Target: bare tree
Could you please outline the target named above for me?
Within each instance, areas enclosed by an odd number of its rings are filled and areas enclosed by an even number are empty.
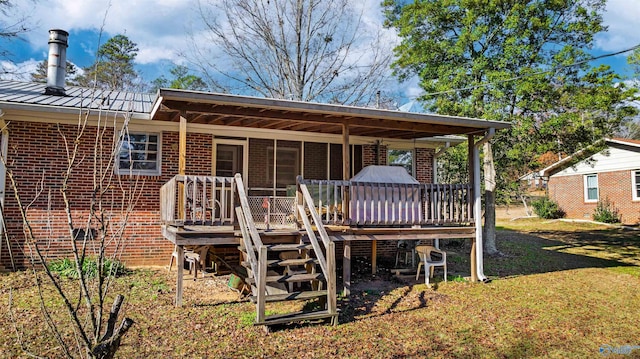
[[[116,176],[113,167],[122,152],[121,142],[127,138],[127,129],[130,116],[126,113],[107,118],[101,111],[87,110],[79,116],[77,125],[58,124],[57,130],[62,148],[60,173],[43,173],[36,190],[20,182],[31,180],[22,178],[21,163],[15,162],[6,163],[8,180],[14,195],[14,204],[21,216],[24,239],[22,249],[27,257],[39,295],[44,321],[58,343],[58,350],[66,357],[113,358],[120,344],[121,339],[133,324],[133,319],[123,318],[118,325],[124,298],[120,293],[114,297],[110,290],[119,265],[118,260],[126,241],[125,229],[135,205],[143,191],[144,183],[135,176]],[[51,260],[47,251],[52,239],[49,235],[59,228],[62,217],[66,234],[62,240],[69,251],[75,266],[71,282],[55,274],[50,268]],[[62,323],[60,317],[55,318],[50,314],[55,310],[54,303],[60,302],[67,313],[67,322]],[[48,216],[59,218],[48,222],[48,228],[43,229],[37,222],[42,209],[47,208]],[[95,264],[96,269],[93,274],[87,271],[87,263]],[[27,354],[33,355],[28,348],[28,343],[21,343]],[[114,298],[110,311],[107,302]],[[99,103],[100,98],[92,98],[92,102]],[[11,131],[12,123],[6,126]],[[87,188],[88,180],[92,185]]]
[[[392,52],[385,47],[380,35],[381,27],[374,33],[367,32],[363,20],[363,10],[356,10],[353,2],[346,0],[229,0],[225,1],[203,0],[198,2],[198,11],[206,27],[205,34],[192,32],[191,62],[198,67],[214,89],[228,91],[239,91],[272,98],[327,102],[345,104],[366,104],[374,101],[375,93],[386,80]],[[208,41],[202,41],[199,36],[206,36]]]
[[[0,0],[0,39],[13,41],[20,39],[22,35],[29,31],[29,20],[28,15],[20,13],[16,5],[16,1],[10,0]],[[10,59],[13,55],[10,48],[0,47],[0,59]],[[6,66],[0,65],[0,75],[5,74],[12,73],[16,71]],[[34,3],[37,0],[33,0]]]

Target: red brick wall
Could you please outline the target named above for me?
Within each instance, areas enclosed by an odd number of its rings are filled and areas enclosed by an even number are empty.
[[[77,126],[12,121],[9,126],[8,169],[13,172],[24,205],[30,203],[27,212],[35,237],[51,258],[68,255],[70,250],[69,234],[61,189],[67,158],[63,138],[58,131],[67,136],[68,142],[72,146]],[[120,186],[137,186],[139,198],[127,221],[123,236],[126,240],[121,248],[109,247],[111,251],[122,251],[122,260],[129,264],[164,264],[171,257],[172,245],[162,237],[159,219],[159,188],[178,172],[178,133],[163,132],[162,137],[162,176],[141,176],[137,185],[135,177],[113,175],[113,168],[109,167],[105,175],[112,175],[110,185],[112,191],[106,192],[104,203],[117,203],[116,208],[108,210],[113,216],[109,222],[116,228],[121,224],[123,212],[119,208],[122,199]],[[81,228],[86,225],[92,196],[93,176],[93,153],[96,128],[89,128],[79,143],[80,154],[69,180],[69,198],[73,212],[74,227]],[[8,178],[5,200],[5,216],[8,233],[11,239],[11,249],[17,263],[22,266],[28,262],[24,241],[20,212]],[[187,134],[187,153],[201,153],[187,158],[187,173],[206,175],[211,174],[211,135]],[[109,142],[100,146],[107,164],[113,131],[107,131],[102,138]],[[10,261],[7,249],[3,248],[0,263],[9,268]],[[39,188],[41,192],[38,197],[35,191]]]
[[[387,165],[387,147],[383,145],[363,145],[363,167],[371,165]],[[378,152],[377,160],[376,157],[376,152]]]
[[[433,157],[435,152],[434,149],[428,149],[418,148],[415,149],[416,165],[416,179],[421,183],[433,183]]]
[[[599,195],[600,199],[608,198],[620,212],[622,218],[622,222],[626,224],[635,224],[640,222],[640,201],[632,201],[632,184],[630,171],[623,171],[607,172],[598,174]],[[548,189],[550,198],[557,202],[566,213],[567,218],[591,219],[597,203],[586,203],[584,200],[584,175],[574,175],[568,176],[551,177],[548,184]]]

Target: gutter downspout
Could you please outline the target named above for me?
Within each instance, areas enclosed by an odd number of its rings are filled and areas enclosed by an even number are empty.
[[[483,268],[483,247],[482,224],[482,215],[481,192],[480,179],[481,181],[480,170],[479,148],[491,139],[495,134],[495,128],[489,128],[487,134],[481,139],[474,144],[474,155],[473,153],[474,161],[473,165],[474,167],[474,213],[476,237],[476,266],[477,276],[479,281],[487,281],[487,277],[484,275]]]
[[[444,147],[443,147],[436,152],[434,154],[432,161],[432,166],[433,178],[432,182],[435,184],[439,183],[438,182],[438,178],[437,177],[438,173],[437,168],[437,159],[443,155],[450,146],[450,142],[446,142]],[[435,238],[434,241],[434,245],[436,249],[440,249],[439,244],[439,238]]]

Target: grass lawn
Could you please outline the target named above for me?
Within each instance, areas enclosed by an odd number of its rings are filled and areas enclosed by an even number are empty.
[[[487,284],[472,284],[457,280],[439,283],[429,290],[422,280],[387,280],[380,282],[379,278],[362,278],[357,291],[349,298],[339,298],[340,316],[338,326],[320,325],[296,325],[266,333],[261,327],[252,326],[255,308],[252,304],[238,300],[238,295],[226,289],[224,277],[185,282],[185,308],[173,307],[175,275],[164,270],[139,270],[118,279],[111,293],[122,293],[127,297],[126,314],[137,322],[124,339],[118,356],[124,358],[180,358],[184,357],[223,358],[325,358],[330,357],[353,358],[516,358],[529,357],[552,358],[598,358],[600,347],[640,346],[640,232],[615,230],[586,224],[577,224],[530,219],[499,223],[498,246],[505,256],[485,259],[485,273],[493,280]],[[18,334],[30,352],[51,357],[61,357],[60,352],[40,316],[39,302],[28,273],[0,274],[0,358],[28,357],[19,347]],[[452,272],[460,274],[468,269],[468,246],[450,249],[449,262]],[[47,303],[60,323],[67,318],[54,298]],[[640,348],[627,355],[613,355],[609,357],[640,357]],[[13,298],[13,316],[8,312],[10,292]],[[367,287],[367,280],[375,280],[377,284]],[[277,312],[282,307],[272,306],[270,310]]]

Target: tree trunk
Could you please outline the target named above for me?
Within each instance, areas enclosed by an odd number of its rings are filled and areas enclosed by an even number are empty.
[[[496,176],[491,145],[488,140],[484,145],[484,160],[483,165],[485,185],[485,207],[483,232],[484,252],[489,255],[493,255],[500,254],[496,246],[495,215],[495,198]]]

